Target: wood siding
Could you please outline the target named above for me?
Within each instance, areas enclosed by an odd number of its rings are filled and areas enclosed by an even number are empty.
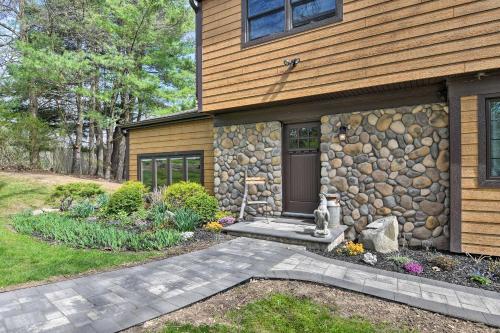
[[[214,171],[213,146],[213,119],[203,119],[164,125],[146,128],[131,129],[129,136],[129,174],[131,180],[137,180],[137,157],[141,154],[182,152],[193,151],[204,151],[204,175],[205,187],[211,192],[213,192]]]
[[[204,0],[203,5],[203,63],[202,67],[203,111],[214,111],[232,108],[239,108],[271,102],[344,91],[400,82],[439,77],[500,67],[500,0],[344,0],[344,14],[343,21],[247,48],[241,49],[241,0]],[[283,64],[283,59],[301,58],[301,63],[290,72]]]
[[[478,133],[478,100],[477,96],[461,97],[461,136],[462,164],[461,168],[462,180],[462,188],[461,192],[462,196],[462,252],[493,255],[500,256],[500,189],[496,189],[480,188],[478,184],[478,150],[479,146]]]

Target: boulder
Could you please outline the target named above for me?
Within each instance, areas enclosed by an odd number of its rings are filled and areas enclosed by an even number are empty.
[[[388,253],[398,251],[398,238],[399,230],[397,218],[394,216],[390,216],[385,218],[379,219],[367,225],[365,230],[362,231],[359,237],[359,241],[363,244],[364,248],[370,250],[374,250],[381,253]]]

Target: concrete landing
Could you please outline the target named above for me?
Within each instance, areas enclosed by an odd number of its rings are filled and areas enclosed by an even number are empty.
[[[287,244],[291,244],[304,246],[309,249],[314,249],[326,251],[331,251],[341,243],[344,239],[345,226],[341,226],[330,230],[330,235],[326,238],[319,238],[312,236],[316,226],[310,220],[304,219],[282,218],[258,218],[252,221],[248,221],[240,222],[224,228],[225,233],[235,236],[246,237],[274,241]]]

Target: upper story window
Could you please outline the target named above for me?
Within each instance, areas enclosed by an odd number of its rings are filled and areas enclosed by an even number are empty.
[[[489,186],[500,187],[500,95],[493,96],[485,96],[480,97],[480,107],[479,111],[480,115],[480,122],[479,135],[480,139],[479,150],[479,179],[480,185],[487,187]]]
[[[341,19],[342,11],[342,4],[341,0],[243,0],[244,10],[243,16],[245,31],[245,43],[253,44],[271,39],[280,37],[287,34],[301,31],[321,25],[331,23]]]

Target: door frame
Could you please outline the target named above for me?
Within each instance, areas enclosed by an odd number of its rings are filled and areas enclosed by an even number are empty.
[[[321,124],[320,119],[316,121],[313,120],[309,121],[296,121],[292,122],[282,123],[282,198],[283,206],[282,215],[296,216],[299,217],[299,216],[311,218],[312,216],[311,214],[290,212],[288,210],[288,197],[287,199],[289,181],[287,176],[288,168],[288,127],[294,125],[317,124],[319,129],[319,135],[318,139],[321,140]],[[317,180],[320,189],[321,187],[321,152],[319,147],[318,150],[318,160],[319,174],[320,176]],[[321,145],[321,141],[319,141],[319,145]]]

